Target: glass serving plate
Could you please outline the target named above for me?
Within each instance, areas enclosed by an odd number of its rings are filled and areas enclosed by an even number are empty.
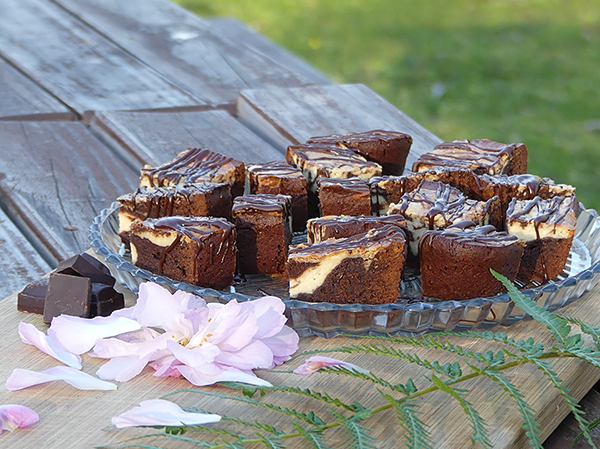
[[[152,281],[174,290],[181,289],[203,297],[208,301],[226,302],[233,299],[244,301],[266,295],[274,295],[284,299],[288,324],[302,336],[317,335],[329,338],[340,334],[369,335],[392,334],[419,334],[430,331],[471,328],[499,324],[511,324],[525,317],[524,312],[513,303],[506,293],[490,297],[484,297],[458,301],[436,301],[422,298],[420,280],[416,277],[402,282],[400,296],[396,303],[375,305],[353,304],[311,303],[289,299],[287,284],[277,278],[264,275],[252,275],[237,281],[226,291],[204,288],[173,280],[133,266],[129,251],[125,250],[118,235],[118,215],[119,203],[115,202],[94,219],[90,232],[91,244],[110,266],[112,274],[134,292],[138,291],[139,284],[146,281]],[[575,237],[565,269],[557,278],[543,285],[520,290],[547,310],[554,310],[580,297],[600,282],[600,222],[596,210],[586,210],[581,206]],[[298,243],[304,236],[295,235],[295,239]]]

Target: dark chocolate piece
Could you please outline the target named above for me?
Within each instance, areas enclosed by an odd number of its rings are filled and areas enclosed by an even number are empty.
[[[62,314],[88,318],[90,315],[91,293],[91,282],[89,278],[60,273],[52,273],[49,280],[47,293],[44,308],[44,314],[43,321],[50,324],[53,318]]]
[[[27,285],[18,295],[17,300],[17,307],[18,311],[31,313],[42,314],[44,313],[44,307],[46,295],[47,292],[49,279],[47,278],[41,278],[43,279],[36,280]]]
[[[110,274],[109,270],[105,265],[89,254],[84,253],[75,255],[68,259],[61,261],[54,272],[68,275],[85,277],[90,278],[92,282],[96,282],[114,286],[115,280]]]
[[[118,292],[111,286],[98,283],[92,283],[91,298],[90,317],[99,316],[109,316],[113,311],[125,308],[124,295]]]

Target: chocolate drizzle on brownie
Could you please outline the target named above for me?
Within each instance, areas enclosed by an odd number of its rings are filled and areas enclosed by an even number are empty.
[[[193,148],[182,154],[173,160],[155,168],[142,168],[142,174],[146,173],[156,180],[156,185],[161,186],[179,184],[183,182],[193,182],[210,181],[223,166],[233,161],[234,159],[221,154],[199,148]]]
[[[199,254],[208,248],[209,263],[213,264],[216,256],[220,258],[220,263],[223,263],[227,253],[234,245],[230,234],[235,233],[235,227],[230,223],[224,219],[197,217],[192,218],[175,216],[176,217],[165,217],[154,220],[147,220],[145,223],[155,229],[174,231],[178,234],[173,242],[162,251],[158,269],[162,272],[166,257],[179,243],[182,237],[185,236],[197,243],[197,250],[194,258],[194,281],[198,283],[197,274],[197,263]],[[214,234],[216,230],[221,234],[219,245],[217,249],[214,241],[209,241],[207,248],[206,241],[207,237]]]
[[[270,213],[277,212],[284,212],[289,213],[289,207],[290,201],[288,196],[271,194],[259,194],[257,195],[248,195],[236,198],[233,205],[232,212],[234,215],[240,211],[251,210],[257,210]]]

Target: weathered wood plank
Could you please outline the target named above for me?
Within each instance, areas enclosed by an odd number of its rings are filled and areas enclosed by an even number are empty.
[[[71,121],[76,119],[76,115],[63,104],[34,82],[4,60],[0,58],[0,120],[37,120]]]
[[[144,435],[158,433],[153,429],[122,429],[108,428],[111,417],[138,405],[143,400],[153,399],[190,385],[183,379],[152,377],[152,369],[146,368],[141,375],[130,381],[119,384],[118,390],[109,392],[93,392],[77,391],[65,383],[45,384],[17,392],[0,391],[0,404],[17,402],[32,408],[40,414],[40,422],[32,427],[3,435],[3,444],[14,449],[41,447],[50,449],[66,447],[93,447]],[[477,378],[456,386],[470,390],[466,397],[487,423],[492,447],[517,449],[529,447],[520,416],[508,395],[500,386],[484,378]],[[413,402],[433,439],[433,448],[466,448],[472,446],[470,439],[473,432],[458,403],[445,393],[438,392],[421,397]],[[56,365],[56,361],[31,346],[23,345],[15,330],[19,321],[31,322],[43,331],[47,328],[39,316],[16,312],[15,295],[0,303],[0,339],[7,350],[0,352],[0,378],[5,380],[14,368],[22,368],[40,371]],[[541,425],[541,438],[545,439],[568,413],[568,409],[539,369],[515,367],[507,375],[532,406]],[[325,392],[348,403],[356,401],[371,407],[384,403],[373,386],[366,386],[348,377],[323,373],[304,376],[261,371],[259,376],[271,382]],[[256,418],[278,428],[291,429],[284,415],[217,398],[188,393],[184,393],[168,398],[185,407],[196,407],[252,421]],[[334,356],[356,364],[393,382],[405,383],[410,377],[420,389],[424,386],[423,377],[428,371],[392,357],[377,357],[366,355],[335,354]],[[582,398],[598,379],[600,371],[592,366],[576,360],[566,358],[554,364],[554,369],[574,398]],[[396,449],[404,444],[404,435],[394,410],[389,410],[362,422],[378,440],[377,448]],[[566,315],[582,317],[592,324],[600,325],[600,303],[597,290],[561,309]],[[280,395],[269,391],[263,400],[307,412],[311,409],[326,420],[331,416],[324,405],[295,395]],[[529,320],[508,327],[498,326],[491,330],[505,333],[516,340],[532,337],[539,342],[550,345],[551,340],[540,324]],[[312,337],[301,339],[300,351],[325,350],[352,344],[370,344],[372,340],[337,338],[329,340]],[[399,347],[423,358],[443,363],[455,360],[450,356],[422,348]],[[166,438],[149,438],[137,442],[176,449],[189,447],[189,443]],[[496,348],[493,343],[464,339],[455,339],[464,347],[479,351]],[[326,440],[328,447],[349,447],[344,432],[333,432]],[[83,356],[83,371],[93,375],[104,360]],[[232,394],[232,390],[221,387],[204,387],[204,391]],[[301,441],[286,441],[286,447],[309,447]],[[185,437],[196,437],[200,434],[190,430]],[[203,433],[204,437],[217,439],[221,436]],[[298,360],[291,364],[292,369],[304,360]],[[239,433],[249,433],[247,427]]]
[[[204,105],[204,102],[179,88],[159,74],[124,51],[58,6],[46,0],[20,0],[3,2],[0,17],[0,53],[7,59],[31,78],[80,114],[87,110],[129,110]]]
[[[0,259],[0,298],[3,298],[22,289],[28,283],[41,277],[52,268],[40,255],[25,237],[10,220],[4,212],[0,208],[0,252],[3,256]]]
[[[89,247],[88,232],[92,219],[121,194],[131,191],[138,184],[138,174],[128,167],[105,146],[81,123],[63,122],[0,122],[0,171],[3,175],[0,179],[0,194],[14,216],[23,221],[58,260],[82,251]]]
[[[248,90],[242,92],[238,100],[238,113],[240,118],[252,128],[281,147],[286,147],[292,143],[304,143],[309,137],[338,133],[357,132],[380,129],[404,132],[413,136],[413,145],[406,164],[408,170],[420,154],[430,150],[442,140],[429,131],[364,85],[309,86],[301,88]]]
[[[265,55],[274,61],[300,75],[302,75],[320,85],[327,85],[332,84],[331,80],[317,69],[304,60],[255,31],[242,22],[234,18],[225,18],[220,17],[208,19],[212,28],[216,33],[225,37],[234,42],[242,43],[246,46],[252,48]]]
[[[112,112],[95,113],[90,123],[91,129],[115,148],[122,148],[132,167],[138,168],[144,164],[157,165],[165,162],[190,147],[200,147],[224,154],[248,162],[264,162],[284,159],[283,151],[275,149],[240,123],[226,111],[215,111],[168,113]]]
[[[561,449],[565,448],[586,449],[593,447],[584,438],[573,444],[575,438],[579,435],[581,431],[571,412],[567,417],[548,438],[544,443],[544,449]],[[591,421],[600,415],[600,393],[593,389],[578,403],[586,415],[586,420]],[[600,427],[596,427],[590,433],[596,446],[600,446]]]
[[[282,58],[272,58],[239,41],[231,41],[212,29],[210,24],[190,12],[167,0],[129,0],[125,2],[118,0],[54,0],[108,37],[135,56],[171,79],[179,83],[212,105],[233,105],[241,89],[277,86],[283,87],[300,86],[319,81],[322,77],[315,78],[307,71],[296,73],[297,65],[288,67],[280,63]]]

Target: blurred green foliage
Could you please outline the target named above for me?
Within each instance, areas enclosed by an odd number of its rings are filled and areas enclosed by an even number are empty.
[[[588,207],[600,209],[600,2],[596,0],[567,1],[559,0],[342,0],[252,0],[177,0],[184,6],[202,16],[234,16],[293,52],[303,57],[339,83],[364,83],[445,140],[461,138],[486,138],[506,142],[523,141],[530,150],[530,172],[577,186],[579,199]]]

